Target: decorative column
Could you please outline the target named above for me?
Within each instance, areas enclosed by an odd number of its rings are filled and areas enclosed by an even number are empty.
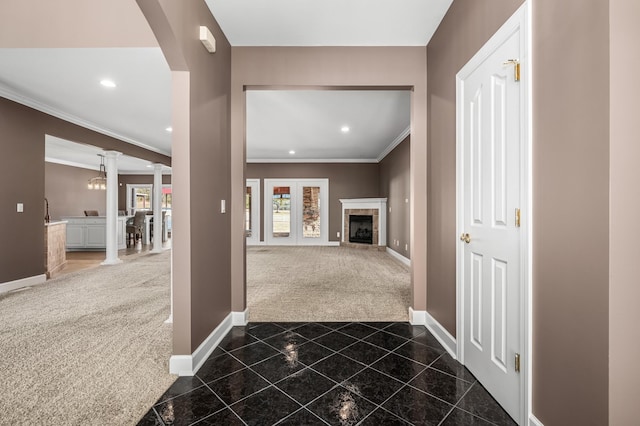
[[[162,172],[163,164],[156,163],[154,167],[153,202],[153,246],[152,253],[158,253],[162,252],[162,242],[163,228],[164,224],[162,220]]]
[[[102,265],[111,265],[118,264],[122,262],[118,257],[118,231],[117,227],[118,221],[118,176],[117,159],[122,153],[115,151],[105,151],[107,180],[106,197],[106,258]]]

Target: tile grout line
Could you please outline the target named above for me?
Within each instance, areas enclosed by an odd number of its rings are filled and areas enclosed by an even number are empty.
[[[433,365],[444,356],[445,351],[428,364],[413,359],[395,352],[410,342],[436,350],[442,350],[412,339],[424,335],[428,330],[410,338],[386,330],[395,324],[401,324],[405,322],[390,322],[381,328],[370,326],[362,322],[353,322],[343,324],[334,329],[319,323],[305,323],[290,329],[274,323],[264,323],[254,327],[258,328],[265,324],[271,324],[280,330],[263,338],[256,336],[247,329],[246,333],[257,341],[229,350],[219,347],[223,353],[213,358],[226,354],[245,367],[215,379],[208,383],[217,381],[236,373],[247,369],[255,374],[267,383],[265,387],[233,403],[235,404],[272,387],[300,406],[297,410],[277,421],[278,424],[302,410],[306,410],[325,424],[329,424],[314,412],[308,409],[311,404],[335,389],[340,388],[349,392],[353,392],[344,385],[348,381],[368,368],[401,384],[400,388],[394,392],[380,404],[375,403],[357,392],[354,393],[374,407],[358,424],[370,417],[377,409],[381,409],[397,418],[402,419],[382,406],[402,390],[409,387],[439,400],[452,406],[440,423],[446,419],[455,408],[461,409],[458,404],[471,389],[476,382],[471,382],[435,368]],[[328,355],[309,364],[298,361],[303,368],[297,371],[302,371],[307,368],[334,384],[331,388],[305,404],[301,403],[277,386],[295,373],[291,374],[272,382],[251,367],[285,353],[281,349],[264,340],[289,332],[300,336],[306,340],[298,345],[298,349],[311,342],[328,351]],[[436,396],[408,384],[419,375],[425,372],[429,367],[437,371],[458,380],[472,384],[463,396],[454,405]],[[344,357],[365,367],[354,374],[339,382],[313,368],[313,366],[337,354]],[[405,382],[372,366],[389,355],[394,354],[399,357],[416,363],[425,367]],[[383,356],[368,364],[352,358],[341,352],[360,342],[365,343],[385,352]],[[261,343],[278,352],[254,363],[245,363],[231,352],[248,347]],[[365,340],[376,333],[383,331],[391,335],[406,340],[391,350]],[[332,348],[315,341],[334,332],[355,340],[337,351]],[[322,327],[326,328],[326,332],[310,339],[295,330],[310,324],[317,324]],[[370,328],[372,332],[361,337],[357,337],[341,330],[354,324]],[[203,384],[229,409],[245,424],[244,420],[200,377],[196,375],[199,381]],[[199,422],[220,412],[225,408],[197,421]],[[160,417],[155,408],[157,404],[152,407],[157,417]],[[189,391],[169,399],[164,402],[190,392]],[[484,418],[468,413],[484,420]]]
[[[230,410],[235,416],[239,418],[242,423],[246,426],[247,425],[245,421],[232,409],[230,405],[229,405],[207,384],[205,382],[205,386],[224,404],[226,409]],[[196,423],[200,422],[224,410],[224,408],[222,409],[217,411],[206,417],[199,420]]]

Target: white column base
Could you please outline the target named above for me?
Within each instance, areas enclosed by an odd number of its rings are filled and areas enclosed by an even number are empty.
[[[167,318],[168,319],[163,322],[166,324],[172,324],[173,322],[173,316],[172,314]]]
[[[121,259],[117,258],[115,259],[104,259],[106,260],[102,262],[101,265],[115,265],[123,263],[123,262]]]

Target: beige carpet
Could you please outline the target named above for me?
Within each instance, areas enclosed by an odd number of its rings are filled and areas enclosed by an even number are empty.
[[[247,248],[247,298],[250,321],[407,321],[411,298],[410,269],[384,252],[338,247],[317,247],[253,246]]]
[[[0,425],[22,425],[62,424],[67,425],[134,425],[177,377],[168,374],[168,361],[171,354],[171,325],[163,324],[170,312],[170,251],[162,253],[137,257],[115,266],[102,266],[55,278],[40,286],[0,296],[0,371],[2,375],[0,394]]]

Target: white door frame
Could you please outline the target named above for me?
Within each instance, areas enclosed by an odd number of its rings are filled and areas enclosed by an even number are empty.
[[[246,187],[252,187],[251,204],[251,214],[252,232],[252,236],[246,238],[246,245],[260,245],[260,239],[261,224],[260,217],[261,203],[260,188],[260,179],[246,179]]]
[[[456,77],[457,94],[456,105],[456,192],[457,206],[456,259],[456,298],[457,316],[456,333],[457,359],[464,365],[464,324],[465,314],[463,276],[463,243],[457,237],[464,232],[464,159],[462,155],[463,132],[462,105],[462,81],[469,75],[498,47],[508,39],[519,27],[521,36],[521,48],[522,57],[512,59],[519,59],[521,66],[521,75],[520,84],[522,108],[521,115],[521,198],[520,202],[522,214],[521,219],[521,287],[520,332],[522,339],[521,373],[522,375],[520,397],[521,419],[514,419],[522,425],[528,425],[532,416],[531,396],[532,358],[532,241],[532,149],[531,50],[531,0],[527,0],[516,12],[473,57],[460,71]]]
[[[312,185],[321,187],[320,209],[322,213],[320,217],[321,225],[321,234],[320,238],[312,239],[304,239],[298,235],[303,231],[300,229],[293,230],[293,226],[298,226],[297,220],[291,219],[292,233],[296,238],[292,245],[328,245],[328,241],[329,189],[329,180],[326,178],[305,178],[297,179],[285,178],[283,179],[264,179],[264,240],[265,244],[283,244],[283,241],[278,241],[272,237],[272,201],[270,188],[275,184],[279,184],[289,185],[295,188],[295,194],[292,193],[292,213],[294,209],[293,203],[299,203],[298,185]],[[291,242],[285,243],[291,245]]]

